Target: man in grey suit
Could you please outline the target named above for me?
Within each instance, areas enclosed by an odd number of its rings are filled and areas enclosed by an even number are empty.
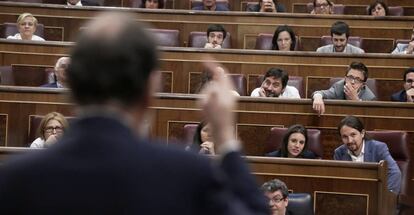
[[[396,47],[393,51],[392,54],[413,54],[414,46],[414,28],[413,26],[413,31],[412,33],[410,42],[406,44],[407,43],[398,43]]]
[[[386,160],[388,167],[388,173],[387,177],[388,187],[389,190],[398,194],[400,192],[401,184],[401,172],[396,162],[390,154],[387,146],[385,143],[370,139],[366,137],[364,126],[358,118],[353,116],[347,116],[339,123],[338,130],[343,144],[334,150],[334,160],[343,160],[357,162],[378,162],[382,160]]]
[[[315,91],[312,96],[313,100],[313,109],[320,114],[324,114],[325,110],[323,99],[337,99],[359,101],[365,101],[376,100],[376,97],[370,89],[366,86],[366,82],[368,78],[368,69],[363,63],[359,62],[352,62],[348,68],[344,79],[339,81],[335,83],[327,90]]]
[[[327,45],[320,47],[316,50],[316,52],[323,53],[340,53],[359,54],[364,53],[364,50],[361,49],[348,43],[349,34],[349,28],[348,24],[342,21],[336,21],[331,27],[331,34],[332,44]]]

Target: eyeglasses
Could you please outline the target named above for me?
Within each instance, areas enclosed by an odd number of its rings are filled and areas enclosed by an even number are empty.
[[[359,84],[364,82],[363,80],[358,77],[356,77],[349,75],[350,76],[345,76],[345,79],[350,82],[352,83],[352,82],[356,83],[360,83]]]
[[[61,133],[63,132],[63,128],[58,126],[54,127],[47,127],[43,130],[47,133],[53,133],[53,129],[54,131],[55,129],[56,133]]]
[[[285,198],[282,197],[281,199],[279,196],[276,196],[272,198],[269,198],[269,203],[272,202],[277,204],[284,200]]]
[[[414,81],[413,79],[408,79],[404,82],[411,85]]]

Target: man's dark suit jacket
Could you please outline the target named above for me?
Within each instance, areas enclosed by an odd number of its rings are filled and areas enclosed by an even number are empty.
[[[201,156],[137,138],[129,128],[115,118],[98,116],[82,118],[75,122],[56,145],[46,150],[28,154],[22,158],[18,158],[1,167],[0,172],[0,214],[157,214],[161,215],[172,214],[189,215],[212,214],[266,214],[268,210],[263,194],[258,190],[253,178],[237,152],[228,153],[222,159],[220,167],[205,156]]]
[[[407,102],[407,95],[405,90],[402,90],[397,92],[393,94],[392,93],[391,100],[392,101],[403,102]]]

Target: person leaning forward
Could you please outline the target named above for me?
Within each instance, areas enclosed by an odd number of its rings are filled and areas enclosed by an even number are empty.
[[[37,153],[32,153],[1,166],[0,171],[0,214],[174,214],[187,215],[202,214],[267,214],[266,202],[244,162],[239,155],[240,145],[234,138],[234,116],[230,113],[236,103],[230,92],[230,82],[223,73],[213,69],[218,65],[205,64],[214,72],[214,80],[206,90],[203,102],[204,113],[211,123],[213,135],[219,150],[220,158],[213,161],[205,157],[144,139],[139,133],[146,115],[147,107],[151,104],[160,76],[156,66],[158,59],[155,45],[150,36],[134,18],[124,14],[111,14],[101,15],[89,23],[87,29],[80,37],[71,55],[71,63],[67,69],[68,83],[79,112],[79,119],[73,123],[56,145]],[[110,21],[111,28],[106,27]]]

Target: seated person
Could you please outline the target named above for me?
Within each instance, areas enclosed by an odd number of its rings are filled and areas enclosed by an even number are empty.
[[[218,24],[211,24],[213,25],[209,25],[207,31],[207,42],[204,47],[205,48],[215,48],[219,49],[222,48],[222,45],[226,37],[227,33],[225,29],[222,25]]]
[[[67,5],[72,6],[100,6],[100,4],[99,3],[92,0],[67,0],[66,3]]]
[[[203,121],[199,123],[197,127],[193,138],[193,142],[190,146],[186,148],[187,150],[194,151],[200,154],[216,155],[215,154],[215,146],[213,141],[212,134],[211,125],[205,121]]]
[[[309,148],[308,141],[307,131],[304,126],[300,124],[296,124],[289,127],[286,133],[283,137],[283,142],[280,150],[268,153],[266,156],[277,157],[300,158],[315,159],[316,155],[312,152],[307,149]]]
[[[337,99],[359,101],[367,101],[376,100],[376,97],[373,93],[365,84],[368,78],[368,69],[363,63],[359,62],[352,62],[348,68],[344,79],[339,81],[335,83],[327,90],[315,91],[312,96],[313,100],[313,109],[319,113],[317,114],[324,114],[325,110],[323,99]]]
[[[390,154],[387,146],[385,143],[370,139],[366,134],[363,123],[356,117],[352,116],[348,116],[342,119],[338,127],[338,131],[342,141],[342,145],[335,149],[334,156],[334,160],[343,160],[357,162],[378,162],[384,159],[387,163],[388,169],[388,189],[393,192],[398,194],[400,192],[401,184],[401,172],[396,162]]]
[[[58,138],[60,138],[65,130],[68,128],[68,123],[64,116],[61,114],[57,112],[52,112],[47,114],[46,114],[40,123],[38,130],[39,137],[33,141],[31,145],[30,144],[30,148],[45,148],[49,147],[55,143],[57,142]]]
[[[246,11],[251,12],[274,12],[272,13],[281,12],[286,12],[286,10],[283,4],[280,3],[276,0],[260,0],[259,3],[260,4],[248,5],[248,8],[247,6]]]
[[[391,101],[406,102],[414,103],[414,67],[411,67],[405,71],[403,78],[404,84],[404,89],[398,92],[394,93],[391,97]]]
[[[313,0],[313,7],[314,7],[312,11],[311,10],[311,14],[323,14],[327,15],[329,14],[333,14],[333,3],[329,0]]]
[[[141,8],[154,9],[163,9],[164,7],[164,0],[142,0]]]
[[[287,186],[286,185],[283,181],[277,179],[273,179],[273,180],[265,182],[261,187],[261,189],[268,200],[270,215],[288,215],[290,214],[287,209],[287,208],[289,200],[288,194],[289,195]]]
[[[66,88],[66,70],[70,62],[70,58],[68,57],[60,57],[56,63],[54,70],[56,70],[54,72],[55,82],[42,85],[41,87],[58,88]]]
[[[195,93],[202,93],[203,90],[213,79],[212,73],[209,71],[206,70],[202,72],[200,77],[200,81],[199,85],[195,91]],[[238,92],[234,90],[231,90],[232,94],[234,94],[236,96],[240,96]],[[217,69],[224,72],[224,69],[222,67],[218,67]]]
[[[323,53],[348,53],[353,54],[355,53],[360,54],[365,52],[361,49],[348,43],[349,33],[350,32],[348,24],[342,21],[336,21],[331,27],[331,34],[332,44],[327,45],[320,47],[316,50],[316,52]]]
[[[250,97],[269,97],[286,98],[301,99],[298,91],[295,87],[287,85],[289,78],[288,73],[278,68],[270,68],[266,73],[263,81],[260,87],[253,90]]]
[[[202,0],[203,5],[191,8],[193,9],[191,10],[199,10],[216,11],[228,11],[230,10],[226,7],[222,5],[218,4],[216,4],[216,0]]]
[[[296,45],[296,38],[295,34],[292,29],[288,26],[286,25],[282,25],[284,26],[280,26],[275,30],[272,41],[272,49],[274,50],[287,51],[294,51],[294,49]]]
[[[375,16],[387,16],[389,12],[388,13],[388,8],[386,4],[386,3],[381,0],[376,0],[369,6],[368,11],[368,15]]]
[[[38,22],[37,20],[32,14],[28,13],[23,13],[18,17],[17,22],[17,26],[19,33],[18,33],[13,36],[8,36],[7,39],[30,40],[37,41],[45,41],[44,39],[38,36],[34,35]]]
[[[399,43],[397,44],[395,49],[393,50],[392,54],[413,54],[414,44],[414,26],[413,29],[410,41],[408,44],[403,43]]]

